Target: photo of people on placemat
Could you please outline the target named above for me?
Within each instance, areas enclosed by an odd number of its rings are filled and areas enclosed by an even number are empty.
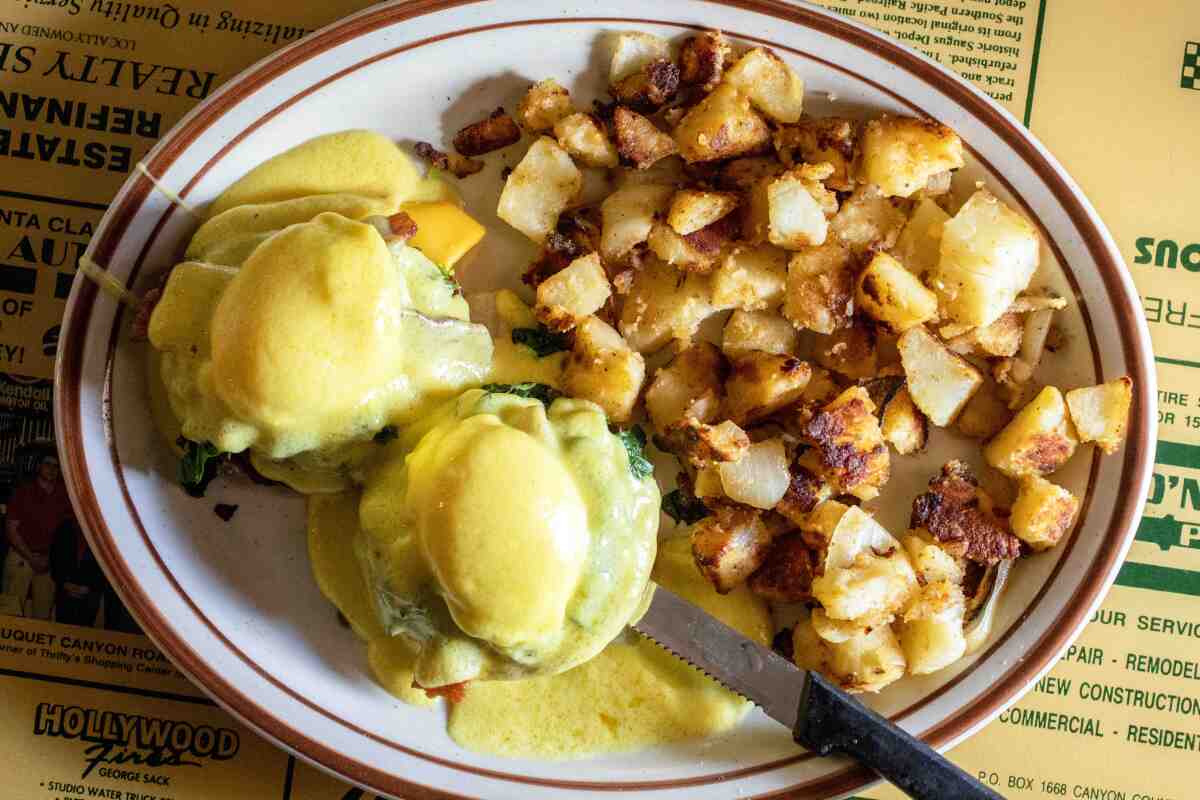
[[[51,382],[0,374],[0,496],[3,500],[3,536],[0,545],[0,614],[136,633],[141,632],[106,579],[76,521],[62,476],[54,439],[52,415],[50,409]]]

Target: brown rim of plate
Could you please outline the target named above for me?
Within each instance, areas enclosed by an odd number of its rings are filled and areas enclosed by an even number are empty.
[[[399,779],[334,751],[272,716],[220,677],[177,635],[138,586],[115,545],[88,478],[80,433],[80,390],[83,362],[82,336],[67,336],[59,359],[55,403],[61,436],[60,445],[72,498],[92,544],[151,638],[190,676],[226,708],[261,733],[359,783],[414,799],[458,797]],[[1046,184],[1084,237],[1110,296],[1125,299],[1114,304],[1127,365],[1131,366],[1137,392],[1128,438],[1136,444],[1147,438],[1151,405],[1146,377],[1151,366],[1136,343],[1138,313],[1123,291],[1120,262],[1068,183],[1014,122],[961,81],[891,41],[819,11],[768,0],[736,0],[730,4],[809,27],[856,45],[901,67],[942,91],[994,130]],[[1046,632],[1029,652],[1041,654],[1014,666],[966,709],[923,734],[932,745],[946,745],[999,711],[1069,643],[1105,586],[1130,537],[1139,502],[1127,493],[1120,500],[1105,546],[1089,567],[1090,582],[1071,598],[1054,628]],[[160,176],[205,129],[247,94],[308,59],[363,33],[404,20],[480,0],[426,0],[365,12],[319,32],[248,69],[183,120],[154,152],[147,167]],[[729,780],[785,766],[810,757],[804,755],[719,774],[671,781],[606,783],[545,780],[470,767],[416,752],[361,730],[297,695],[249,659],[220,633],[181,589],[142,529],[146,546],[185,603],[245,663],[282,691],[352,730],[417,757],[484,777],[550,787],[610,791],[677,788]],[[364,66],[429,43],[497,28],[584,22],[669,25],[685,29],[704,27],[663,20],[619,18],[577,18],[513,21],[447,33],[378,54],[324,79],[266,113],[223,147],[179,193],[185,197],[208,170],[248,134],[309,93]],[[93,241],[93,259],[106,264],[152,184],[139,174],[129,182]],[[850,768],[768,796],[819,797],[851,791],[873,780],[871,773]],[[109,339],[103,401],[111,457],[131,514],[138,519],[124,483],[109,414],[113,361],[122,316],[119,310]],[[735,38],[761,43],[815,60],[871,84],[923,115],[929,115],[868,78],[777,42],[730,32]],[[1022,616],[976,662],[982,663],[1041,601],[1078,538],[1073,535],[1048,579]],[[88,323],[97,293],[95,284],[83,282],[71,306],[72,328]],[[1150,465],[1148,447],[1126,447],[1123,475],[1139,475]],[[174,205],[159,218],[139,256],[128,282],[133,286],[150,248],[172,213]],[[973,666],[895,717],[907,716],[946,692],[975,670]],[[1030,219],[1037,219],[1008,182],[983,159],[978,160],[1021,203]],[[1045,237],[1077,294],[1078,284],[1055,241]],[[1099,355],[1086,307],[1080,303],[1091,341],[1096,374],[1101,375]],[[1093,455],[1087,497],[1079,519],[1084,520],[1098,470],[1098,459]]]

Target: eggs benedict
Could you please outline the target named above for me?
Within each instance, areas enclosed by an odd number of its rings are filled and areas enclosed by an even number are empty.
[[[594,404],[560,397],[547,408],[540,400],[474,389],[408,429],[366,479],[359,509],[360,533],[355,544],[384,631],[412,639],[420,647],[413,675],[427,689],[470,680],[508,679],[561,672],[591,658],[623,629],[645,598],[655,552],[660,495],[652,477],[633,474],[624,445],[609,431],[604,413]]]
[[[213,202],[212,215],[191,240],[189,259],[172,270],[147,326],[163,397],[183,438],[224,453],[248,452],[256,470],[303,492],[342,490],[372,450],[371,438],[386,426],[401,424],[465,388],[479,384],[490,369],[492,342],[485,328],[469,323],[469,310],[452,279],[422,251],[400,239],[385,240],[380,222],[417,196],[425,218],[444,224],[460,210],[428,212],[439,204],[394,143],[376,134],[358,131],[322,137],[294,148],[253,170]],[[375,171],[367,178],[345,152],[354,149]],[[467,236],[451,254],[458,259],[479,237]]]

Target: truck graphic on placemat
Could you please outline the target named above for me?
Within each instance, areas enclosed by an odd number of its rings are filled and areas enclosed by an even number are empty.
[[[1200,549],[1200,523],[1195,523],[1176,520],[1172,514],[1161,517],[1143,516],[1135,536],[1135,540],[1156,544],[1162,551],[1167,551],[1174,547],[1183,547]]]

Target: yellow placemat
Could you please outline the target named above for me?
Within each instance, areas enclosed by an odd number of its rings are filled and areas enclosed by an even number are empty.
[[[1160,440],[1149,504],[1129,559],[1103,609],[1060,665],[1023,700],[950,755],[1009,797],[1183,800],[1197,795],[1191,775],[1200,747],[1200,390],[1194,377],[1200,364],[1200,156],[1195,143],[1200,115],[1200,10],[1193,0],[1161,0],[1136,6],[1114,0],[823,0],[822,4],[852,19],[887,31],[976,82],[1034,131],[1080,183],[1113,232],[1143,298],[1159,365]],[[79,257],[105,206],[138,159],[183,114],[248,63],[367,2],[295,3],[243,0],[236,7],[200,0],[186,5],[98,0],[24,0],[0,9],[0,372],[0,460],[0,497],[35,470],[52,437],[49,381],[62,306]],[[268,746],[206,700],[140,636],[0,615],[0,749],[9,756],[2,795],[13,800],[101,797],[171,800],[280,797],[307,800],[370,800],[364,795]],[[174,736],[190,745],[179,753],[155,756],[155,742]],[[1,597],[0,614],[19,613],[11,598]],[[104,613],[99,622],[123,628],[121,615]],[[870,798],[899,797],[889,789],[868,791]]]

